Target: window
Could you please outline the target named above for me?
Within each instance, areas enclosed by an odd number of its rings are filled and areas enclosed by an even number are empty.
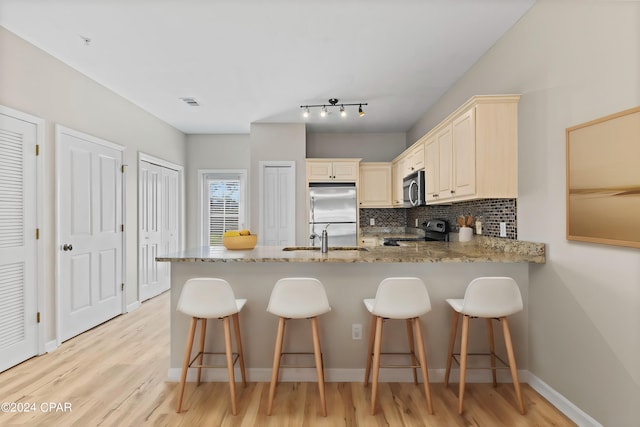
[[[203,181],[203,209],[204,213],[203,230],[203,245],[218,246],[222,245],[222,235],[227,230],[237,230],[246,228],[246,171],[211,171],[202,173]]]

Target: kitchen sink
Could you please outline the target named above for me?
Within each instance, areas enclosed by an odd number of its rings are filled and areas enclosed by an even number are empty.
[[[368,251],[368,249],[363,247],[351,246],[345,246],[343,247],[328,247],[329,251]],[[313,247],[297,246],[292,247],[287,247],[283,248],[283,251],[319,251],[322,249],[319,247]]]

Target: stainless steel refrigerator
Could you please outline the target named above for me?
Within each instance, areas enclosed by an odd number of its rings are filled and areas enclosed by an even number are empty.
[[[309,183],[309,233],[311,246],[321,246],[320,236],[325,228],[327,229],[329,246],[357,246],[357,218],[358,212],[356,198],[356,188],[354,183]]]

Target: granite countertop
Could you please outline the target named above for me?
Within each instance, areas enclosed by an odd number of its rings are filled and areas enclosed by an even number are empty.
[[[449,262],[454,263],[466,262],[529,263],[545,263],[545,244],[489,237],[478,237],[470,242],[407,242],[398,247],[379,246],[349,250],[341,250],[329,248],[329,252],[324,254],[317,250],[298,250],[286,251],[280,246],[257,246],[251,250],[228,250],[223,247],[207,247],[193,248],[174,254],[157,257],[156,261],[167,262],[286,262],[328,262],[351,263],[429,263]]]

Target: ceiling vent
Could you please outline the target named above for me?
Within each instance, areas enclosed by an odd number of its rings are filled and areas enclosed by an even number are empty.
[[[196,99],[189,97],[182,97],[184,98],[179,98],[183,101],[188,105],[192,107],[196,107],[200,106],[200,105]]]

